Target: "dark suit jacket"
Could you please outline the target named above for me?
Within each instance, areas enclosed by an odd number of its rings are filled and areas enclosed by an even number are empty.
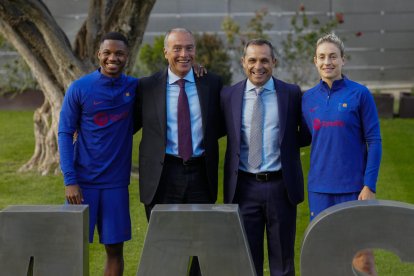
[[[142,137],[139,149],[139,179],[140,201],[147,205],[151,203],[156,192],[160,179],[163,167],[166,148],[167,115],[166,108],[167,68],[149,77],[145,77],[139,80],[136,99],[136,105],[134,110],[135,116],[135,130],[142,128]],[[206,164],[206,170],[208,177],[209,188],[212,200],[216,201],[217,197],[218,159],[218,139],[220,136],[220,112],[219,97],[222,86],[222,82],[221,78],[211,73],[200,77],[195,77],[195,80],[202,114],[203,144],[205,152]]]
[[[297,204],[303,201],[304,197],[303,177],[300,156],[300,149],[301,139],[299,131],[301,124],[301,89],[296,85],[289,84],[273,78],[276,90],[280,123],[280,147],[283,178],[288,194],[288,196],[292,204]],[[224,176],[224,203],[232,203],[236,189],[240,155],[242,106],[243,102],[243,96],[246,85],[246,80],[237,83],[233,86],[224,88],[221,94],[221,109],[223,113],[227,135],[227,148],[225,157]]]

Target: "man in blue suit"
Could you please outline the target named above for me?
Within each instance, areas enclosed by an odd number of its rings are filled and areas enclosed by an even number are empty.
[[[304,196],[303,187],[303,177],[300,156],[300,145],[308,142],[300,137],[301,119],[301,89],[296,85],[288,84],[272,77],[272,72],[277,63],[272,45],[269,41],[262,39],[254,39],[247,43],[241,60],[247,79],[222,90],[221,97],[221,108],[225,121],[227,136],[227,147],[225,159],[224,182],[224,203],[238,203],[244,221],[244,225],[257,275],[263,275],[263,253],[264,233],[266,229],[268,248],[268,256],[271,275],[294,275],[294,245],[295,237],[297,204],[303,201]]]

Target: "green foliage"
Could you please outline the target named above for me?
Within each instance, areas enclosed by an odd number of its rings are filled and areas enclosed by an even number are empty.
[[[5,73],[1,75],[0,84],[1,90],[0,94],[17,95],[15,94],[23,92],[28,89],[38,89],[38,84],[32,73],[30,69],[23,59],[19,55],[16,58],[9,62],[4,65]]]
[[[11,56],[13,57],[3,65],[3,72],[0,73],[0,95],[10,95],[12,96],[22,92],[28,89],[38,89],[38,84],[32,73],[30,69],[21,56],[16,54]],[[5,38],[0,35],[0,52],[9,53],[15,53],[15,50],[11,44],[7,42]]]
[[[231,70],[230,59],[220,38],[215,34],[210,34],[204,33],[200,35],[195,35],[196,47],[196,62],[206,67],[208,71],[211,71],[221,76],[225,84],[230,84],[232,76]],[[164,36],[159,36],[154,39],[153,45],[145,44],[142,46],[138,55],[138,59],[134,73],[139,76],[152,74],[165,68],[168,64],[167,60],[164,57],[163,51],[164,45]]]
[[[315,81],[315,71],[313,65],[314,47],[318,38],[327,33],[333,30],[344,21],[342,13],[337,13],[334,19],[330,19],[323,24],[317,17],[309,17],[306,13],[305,8],[302,4],[299,9],[291,19],[291,31],[282,43],[282,49],[280,54],[276,54],[281,57],[280,64],[283,70],[288,73],[288,81],[302,85],[308,84]],[[265,9],[256,10],[254,17],[251,18],[244,30],[235,20],[230,17],[225,18],[222,23],[222,29],[225,34],[228,48],[230,49],[234,62],[238,64],[245,45],[250,39],[259,38],[269,39],[265,32],[272,29],[273,24],[264,22],[269,12]]]
[[[247,24],[246,28],[242,28],[234,19],[230,17],[226,17],[223,21],[221,27],[225,34],[227,42],[227,47],[230,51],[231,56],[234,63],[239,65],[238,70],[242,72],[242,68],[240,63],[240,59],[242,56],[244,47],[249,40],[257,38],[269,39],[265,32],[269,30],[273,27],[273,24],[264,22],[266,17],[268,13],[268,9],[260,9],[255,12],[255,16],[251,18]]]
[[[13,46],[0,34],[0,50],[6,51],[7,50],[14,50]]]
[[[213,72],[221,76],[225,85],[230,85],[232,77],[231,68],[230,57],[225,49],[224,45],[221,39],[215,34],[210,34],[204,33],[201,35],[195,35],[196,43],[196,48],[197,62],[205,66],[208,70]]]
[[[335,18],[328,21],[322,24],[318,18],[310,18],[306,13],[305,8],[302,4],[296,14],[292,17],[291,22],[292,31],[287,35],[286,39],[282,42],[282,64],[283,68],[288,74],[288,81],[301,85],[306,85],[315,82],[317,78],[313,64],[313,58],[315,54],[315,46],[318,38],[333,31],[338,25],[343,23],[343,16],[341,13],[337,13]]]
[[[134,73],[139,76],[148,75],[152,74],[165,68],[168,64],[167,60],[164,57],[163,49],[164,47],[164,36],[158,36],[154,38],[153,46],[147,43],[142,45],[138,54],[138,59],[135,64],[135,68]]]
[[[252,39],[259,38],[269,39],[269,37],[264,33],[269,30],[274,26],[270,23],[265,23],[264,20],[268,13],[267,9],[260,9],[255,12],[255,16],[250,19],[245,29],[242,29],[238,23],[231,17],[227,17],[223,20],[222,25],[222,29],[224,32],[227,40],[227,44],[228,48],[235,51],[240,54],[239,57],[240,57],[244,47],[247,42]]]

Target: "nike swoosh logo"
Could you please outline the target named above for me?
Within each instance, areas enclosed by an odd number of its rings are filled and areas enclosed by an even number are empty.
[[[94,101],[93,103],[94,105],[98,105],[104,102],[102,101]]]

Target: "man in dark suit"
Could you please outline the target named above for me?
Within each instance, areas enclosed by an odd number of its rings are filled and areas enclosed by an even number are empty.
[[[190,31],[180,28],[176,28],[167,32],[164,43],[164,54],[169,64],[168,68],[153,75],[139,80],[137,91],[136,112],[136,129],[142,128],[142,138],[139,150],[139,177],[140,199],[145,205],[148,220],[151,210],[156,204],[191,203],[214,203],[217,198],[218,156],[219,120],[220,113],[219,96],[222,85],[221,78],[211,73],[195,78],[192,67],[194,62],[196,49],[194,37]]]
[[[257,39],[247,42],[241,62],[248,78],[228,88],[224,88],[221,94],[221,108],[224,117],[227,134],[227,147],[225,159],[224,182],[224,203],[238,203],[243,219],[244,225],[257,275],[263,275],[263,253],[264,233],[266,229],[268,248],[268,256],[271,275],[294,275],[294,248],[297,204],[303,201],[303,179],[300,156],[301,91],[298,86],[285,83],[272,77],[272,72],[277,62],[272,44],[268,41],[263,39]]]

